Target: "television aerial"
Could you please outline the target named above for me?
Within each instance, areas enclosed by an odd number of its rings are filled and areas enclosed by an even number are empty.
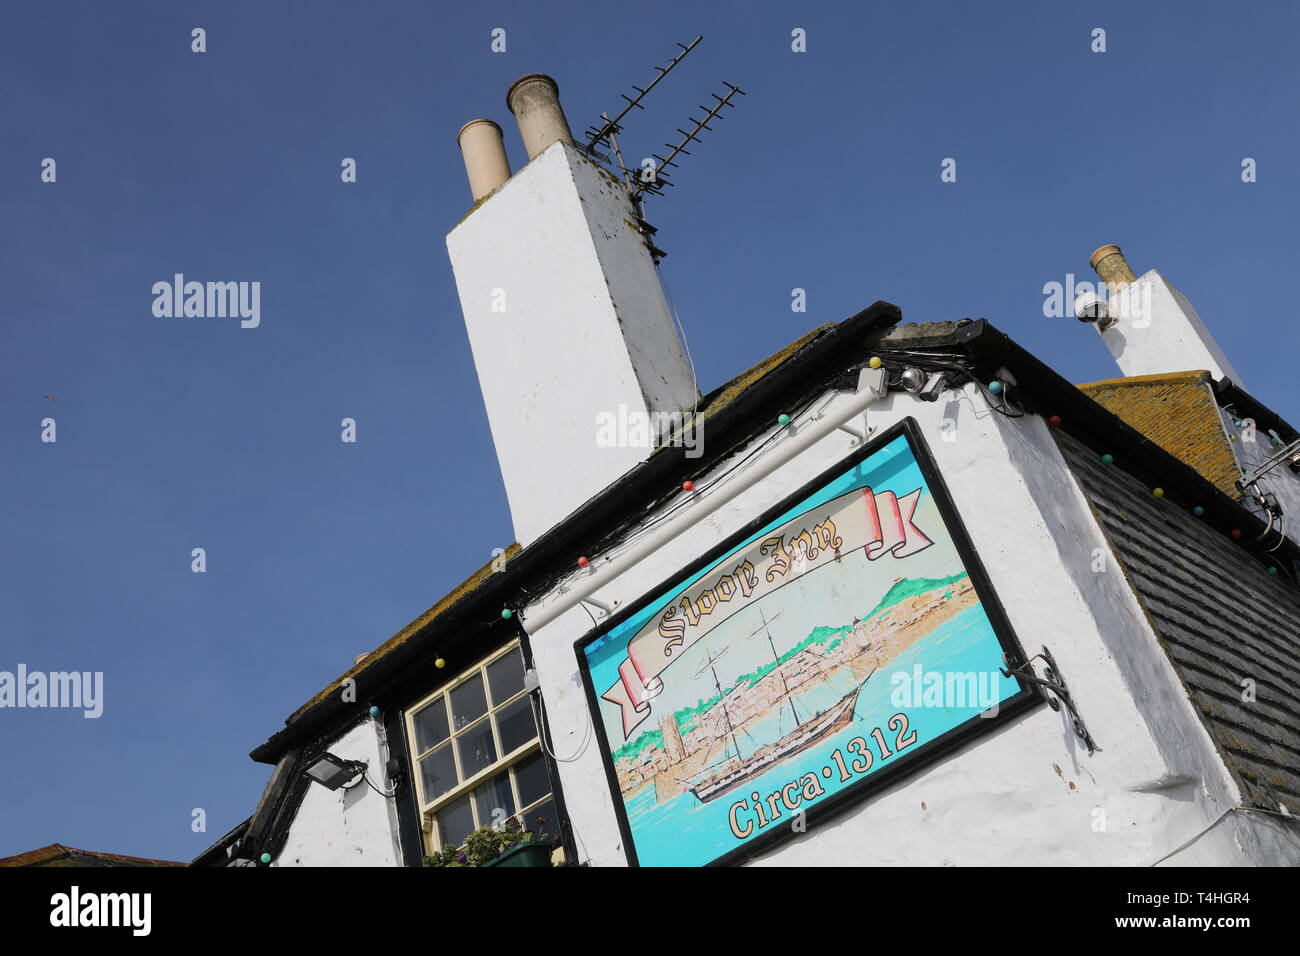
[[[676,128],[682,139],[665,145],[667,156],[651,153],[637,168],[628,168],[617,138],[624,130],[623,120],[635,109],[644,109],[643,100],[704,38],[698,36],[688,44],[676,43],[680,50],[665,66],[656,67],[656,75],[645,87],[631,86],[636,96],[620,95],[627,105],[612,119],[607,112],[601,114],[601,123],[590,126],[583,134],[586,140],[580,147],[588,155],[618,172],[635,210],[638,227],[656,264],[667,254],[652,241],[656,231],[644,218],[644,201],[646,196],[663,195],[665,187],[675,188],[667,170],[680,167],[678,158],[692,155],[687,145],[701,142],[701,133],[713,131],[710,123],[725,118],[724,110],[735,106],[734,97],[747,95],[739,87],[724,81],[725,93],[710,93],[714,103],[710,106],[698,106],[703,118],[689,117],[690,129]]]

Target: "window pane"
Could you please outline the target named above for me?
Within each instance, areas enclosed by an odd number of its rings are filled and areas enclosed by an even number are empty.
[[[515,814],[515,805],[509,779],[508,773],[501,773],[475,789],[473,793],[479,820],[482,826],[504,821]]]
[[[538,736],[531,703],[529,697],[523,697],[498,711],[496,717],[503,754],[508,754]]]
[[[487,672],[493,704],[498,705],[523,690],[524,667],[521,654],[518,649],[514,649],[487,667]]]
[[[548,799],[523,813],[521,822],[524,830],[532,832],[537,835],[558,836],[559,832],[558,819],[553,799]],[[544,818],[543,823],[538,821],[539,817]]]
[[[459,847],[473,831],[474,827],[469,797],[468,793],[437,812],[436,817],[442,847]]]
[[[477,674],[455,688],[450,693],[454,729],[458,731],[486,713],[487,707],[481,675]]]
[[[486,768],[498,759],[490,721],[484,720],[474,727],[466,731],[455,739],[465,780]]]
[[[517,787],[522,805],[526,806],[549,794],[550,786],[542,754],[540,751],[514,765]]]
[[[440,697],[416,713],[413,720],[415,731],[417,751],[421,753],[445,740],[449,736],[445,697]]]
[[[456,772],[450,743],[419,760],[426,802],[431,801],[457,786]]]

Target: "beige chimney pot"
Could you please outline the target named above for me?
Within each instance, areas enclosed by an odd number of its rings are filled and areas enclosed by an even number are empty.
[[[523,76],[513,83],[507,93],[507,105],[515,117],[530,160],[534,159],[557,141],[573,144],[573,138],[559,99],[558,86],[553,78],[543,74],[534,73]]]
[[[473,198],[476,203],[507,181],[511,175],[500,125],[489,119],[479,118],[466,123],[458,132],[457,141],[462,153]]]

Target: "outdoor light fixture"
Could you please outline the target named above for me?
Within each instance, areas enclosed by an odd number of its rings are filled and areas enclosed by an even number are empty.
[[[1095,293],[1091,291],[1084,291],[1076,298],[1074,304],[1075,317],[1082,322],[1096,324],[1099,330],[1104,330],[1115,324],[1116,319],[1109,314],[1109,305]]]
[[[948,386],[948,376],[944,373],[936,373],[931,375],[924,388],[917,396],[923,401],[930,402],[936,402],[940,395]]]
[[[927,379],[926,375],[921,369],[910,367],[903,370],[900,377],[900,383],[905,390],[911,393],[915,394],[921,391],[925,386]]]
[[[366,766],[359,761],[342,759],[326,751],[309,764],[304,772],[309,778],[331,790],[336,790],[346,783],[364,772]]]

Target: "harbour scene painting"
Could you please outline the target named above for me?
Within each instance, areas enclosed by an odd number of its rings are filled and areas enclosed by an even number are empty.
[[[704,866],[775,830],[798,833],[803,812],[887,768],[1023,692],[1017,680],[1000,674],[1004,650],[913,451],[905,431],[578,650],[598,702],[597,730],[640,865]]]

